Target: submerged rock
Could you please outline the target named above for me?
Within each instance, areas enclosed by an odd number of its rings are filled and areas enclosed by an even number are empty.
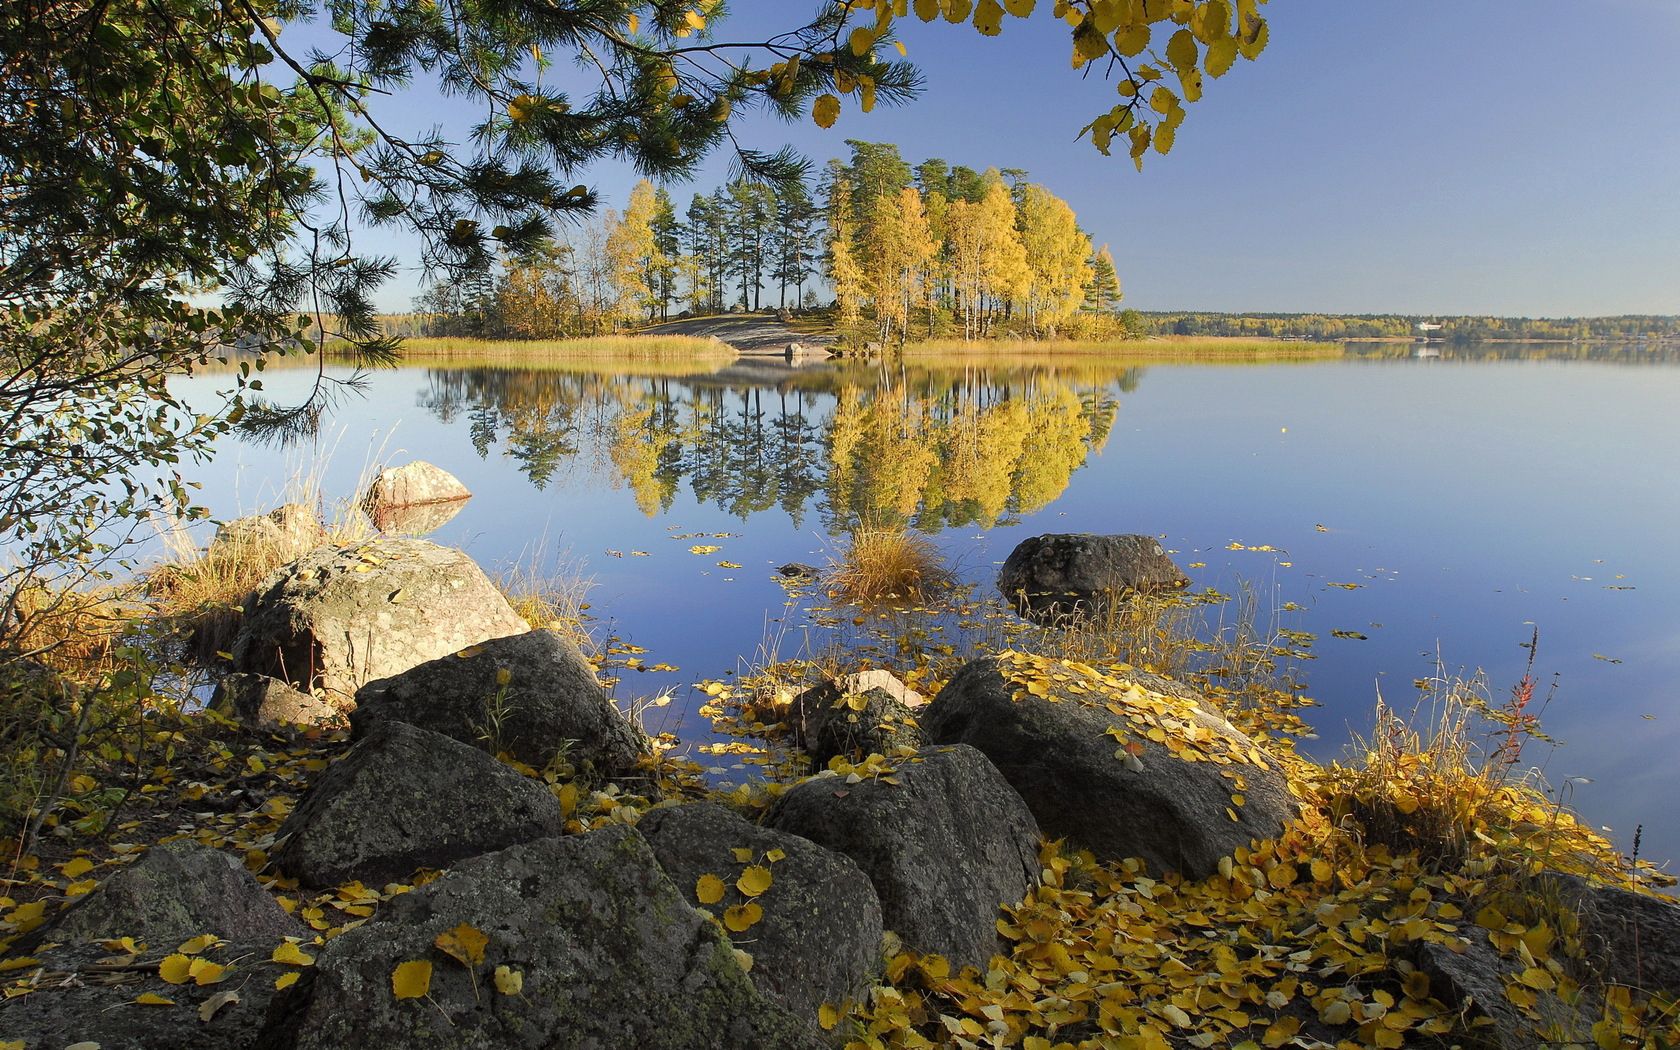
[[[563,822],[558,802],[542,783],[525,777],[473,747],[437,733],[394,721],[378,724],[344,757],[328,769],[312,786],[279,830],[283,843],[272,855],[277,867],[306,886],[327,887],[355,880],[374,886],[407,879],[418,867],[443,868],[463,859],[560,832]]]
[[[1149,676],[1141,681],[1059,661],[1012,654],[975,660],[958,671],[922,715],[923,731],[937,743],[965,743],[983,751],[1024,800],[1047,835],[1068,838],[1107,862],[1139,856],[1155,871],[1175,870],[1195,879],[1217,871],[1219,859],[1254,840],[1276,837],[1296,808],[1281,770],[1251,740],[1219,716],[1211,704],[1180,685],[1173,696],[1156,687],[1162,680]]]
[[[234,670],[266,675],[325,696],[335,707],[348,708],[357,689],[366,682],[390,676],[488,639],[521,633],[529,628],[480,568],[463,552],[416,539],[387,538],[343,547],[317,549],[272,574],[246,602],[243,620],[232,650]]]
[[[824,1045],[798,1020],[756,991],[721,932],[685,901],[634,827],[613,826],[582,835],[544,839],[467,861],[432,883],[391,900],[375,921],[333,939],[300,982],[276,1000],[260,1043],[267,1050],[337,1050],[342,1047],[549,1048],[580,1050],[817,1050]],[[485,937],[481,952],[465,964],[434,946],[438,936],[465,926]],[[392,972],[404,962],[428,964],[424,998],[397,999]]]
[[[835,776],[818,777],[798,785],[778,799],[764,820],[767,826],[798,835],[850,857],[867,873],[878,895],[885,924],[915,950],[943,954],[955,964],[984,966],[1002,944],[996,927],[1000,906],[1019,902],[1038,878],[1039,828],[1024,803],[981,752],[960,746],[933,749],[897,762],[892,775],[849,783]]]
[[[754,961],[749,975],[760,992],[788,1006],[796,1015],[813,1022],[822,1002],[839,1003],[863,996],[880,965],[883,926],[879,901],[868,878],[850,857],[820,847],[805,838],[752,824],[715,802],[657,808],[644,815],[637,826],[683,897],[721,916],[725,907],[745,904],[749,899],[734,884],[750,866],[762,867],[773,879],[767,889],[750,900],[762,909],[762,919],[743,932],[730,934],[734,943],[751,954]],[[710,903],[698,899],[696,885],[707,874],[720,879],[725,897]],[[735,850],[750,851],[746,862],[737,857]]]
[[[596,679],[595,673],[570,639],[552,630],[540,629],[480,643],[459,653],[426,662],[393,677],[371,682],[358,691],[352,723],[358,737],[383,722],[398,721],[443,734],[493,753],[504,751],[539,770],[560,754],[576,769],[608,778],[632,772],[649,751],[645,737],[620,714]]]
[[[1179,589],[1190,582],[1154,537],[1144,535],[1048,534],[1022,540],[1006,559],[997,583],[1003,597],[1032,619],[1054,622],[1081,613],[1095,615],[1128,593]]]

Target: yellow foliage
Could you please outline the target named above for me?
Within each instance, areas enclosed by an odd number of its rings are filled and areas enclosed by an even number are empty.
[[[393,995],[398,1000],[421,998],[428,996],[433,968],[429,961],[415,960],[398,964],[392,972],[391,979]]]
[[[483,932],[465,922],[451,929],[438,934],[433,943],[436,947],[462,964],[470,968],[483,963],[490,938]]]

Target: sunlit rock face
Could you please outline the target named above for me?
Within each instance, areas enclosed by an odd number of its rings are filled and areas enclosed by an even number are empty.
[[[355,690],[370,681],[391,676],[485,640],[526,632],[528,626],[474,561],[462,552],[417,539],[387,538],[349,546],[320,548],[277,571],[260,585],[245,605],[243,622],[232,651],[233,670],[267,675],[323,697],[343,710],[352,706]]]

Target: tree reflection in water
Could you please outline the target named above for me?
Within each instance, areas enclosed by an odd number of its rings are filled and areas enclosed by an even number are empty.
[[[775,383],[735,382],[711,376],[641,376],[620,373],[473,368],[431,371],[420,403],[445,423],[465,415],[474,447],[483,458],[499,447],[540,490],[562,477],[580,476],[628,486],[640,511],[652,517],[670,507],[681,485],[690,485],[695,498],[743,519],[779,506],[799,527],[813,505],[828,531],[839,532],[861,521],[906,523],[927,532],[969,525],[988,526],[1043,507],[1063,493],[1073,473],[1106,444],[1119,409],[1116,391],[1135,389],[1140,369],[1070,376],[1038,369],[979,369],[801,373]]]

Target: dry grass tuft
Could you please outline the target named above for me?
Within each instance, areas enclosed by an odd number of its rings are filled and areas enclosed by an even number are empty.
[[[590,604],[587,599],[595,584],[594,577],[583,575],[579,562],[563,562],[552,572],[543,572],[533,558],[527,558],[496,573],[495,582],[517,614],[533,628],[545,628],[565,634],[587,655],[597,655],[598,645],[588,630]]]
[[[1534,740],[1552,743],[1539,729],[1531,643],[1529,669],[1502,703],[1495,704],[1484,675],[1450,676],[1442,672],[1420,683],[1420,700],[1409,718],[1403,717],[1379,696],[1372,739],[1355,744],[1362,760],[1355,766],[1332,765],[1326,772],[1327,801],[1333,818],[1368,843],[1417,854],[1443,869],[1461,864],[1477,845],[1520,835],[1528,843],[1554,840],[1562,803],[1546,800],[1536,773],[1521,771],[1524,746]],[[1548,834],[1533,836],[1535,828],[1545,828]]]
[[[925,602],[949,590],[956,584],[955,574],[945,566],[941,552],[929,538],[900,526],[865,523],[853,530],[849,543],[837,563],[832,563],[824,578],[830,594],[844,601],[865,605],[891,601]]]

